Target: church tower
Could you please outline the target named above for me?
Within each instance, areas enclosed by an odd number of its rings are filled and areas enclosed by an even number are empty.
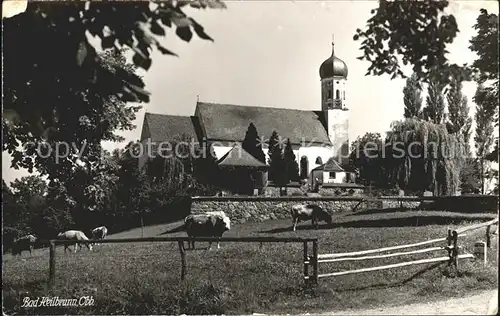
[[[346,162],[349,154],[348,124],[347,91],[347,81],[348,69],[345,62],[335,56],[334,47],[334,43],[332,40],[332,51],[331,56],[322,63],[319,70],[319,74],[321,79],[321,94],[322,110],[324,115],[327,133],[333,146],[333,155],[339,163]]]

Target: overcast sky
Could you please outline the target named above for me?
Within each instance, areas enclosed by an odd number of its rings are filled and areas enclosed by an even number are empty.
[[[165,46],[177,53],[179,57],[166,56],[154,51],[152,68],[143,74],[147,89],[152,93],[151,101],[137,114],[136,130],[122,133],[128,141],[139,139],[145,112],[180,115],[193,115],[198,94],[200,101],[309,110],[320,110],[320,80],[318,71],[321,63],[330,56],[332,35],[335,34],[335,55],[345,61],[349,70],[348,80],[349,136],[351,141],[367,132],[385,133],[389,129],[390,123],[403,117],[403,93],[404,80],[391,80],[387,77],[364,76],[369,63],[358,60],[360,43],[352,40],[356,29],[364,27],[372,9],[377,7],[377,1],[367,1],[254,1],[226,1],[227,10],[204,10],[186,9],[187,14],[195,18],[216,42],[210,42],[195,37],[188,43],[181,41],[170,28],[164,41]],[[449,59],[460,64],[472,62],[476,57],[468,48],[471,37],[475,35],[474,25],[480,8],[486,8],[490,12],[498,14],[498,1],[472,1],[452,1],[448,10],[456,16],[460,32],[454,42],[449,48]],[[18,177],[28,175],[26,171],[10,170],[10,156],[3,152],[2,167],[3,177],[7,183]],[[472,115],[475,107],[472,100],[475,89],[475,83],[464,83],[464,93],[468,96]],[[110,150],[124,145],[108,143],[104,146]]]

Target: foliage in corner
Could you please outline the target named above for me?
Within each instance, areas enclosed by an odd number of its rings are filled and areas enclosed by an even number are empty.
[[[450,75],[462,75],[467,79],[471,72],[465,67],[450,63],[446,57],[447,51],[446,46],[452,43],[459,30],[454,15],[443,13],[450,2],[446,1],[397,1],[379,0],[379,6],[371,11],[372,16],[367,22],[365,30],[357,29],[354,40],[361,40],[360,50],[364,53],[358,59],[370,62],[366,75],[374,75],[378,76],[386,74],[390,75],[392,79],[399,78],[406,78],[401,66],[411,65],[414,73],[425,82],[437,75],[437,80],[445,85],[448,84]]]
[[[226,8],[220,0],[196,0],[192,1],[132,2],[29,2],[25,12],[3,20],[4,92],[3,149],[13,156],[12,168],[24,168],[31,172],[36,168],[43,174],[48,174],[51,179],[64,179],[75,167],[77,153],[71,145],[69,154],[61,161],[55,161],[53,155],[46,159],[35,158],[35,147],[46,141],[52,150],[60,143],[74,144],[78,148],[87,147],[82,159],[89,169],[100,153],[99,142],[103,140],[120,141],[120,137],[114,134],[114,130],[129,130],[133,128],[132,122],[139,107],[126,105],[127,102],[149,102],[149,96],[142,79],[134,72],[137,66],[147,70],[151,65],[150,50],[155,48],[164,54],[176,55],[160,44],[159,37],[166,36],[166,29],[173,28],[178,37],[189,42],[195,33],[204,40],[212,40],[201,25],[182,11],[186,7],[202,9],[209,8]],[[89,34],[101,40],[101,47],[105,53],[100,53],[89,42]],[[133,65],[126,64],[122,51],[127,48],[133,51]],[[18,148],[29,143],[35,145],[24,149]]]

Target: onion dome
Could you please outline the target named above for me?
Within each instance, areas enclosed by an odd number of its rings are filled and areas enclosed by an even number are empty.
[[[332,41],[332,55],[326,60],[322,63],[320,67],[319,72],[321,79],[335,77],[341,77],[346,79],[348,74],[348,69],[346,63],[334,55],[334,44]]]

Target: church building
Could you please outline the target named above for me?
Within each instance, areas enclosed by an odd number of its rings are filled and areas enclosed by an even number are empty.
[[[181,116],[150,113],[145,114],[140,141],[144,144],[149,139],[151,143],[168,142],[181,135],[185,138],[192,139],[207,147],[212,146],[217,158],[220,159],[244,140],[246,132],[250,123],[254,124],[260,137],[267,142],[275,130],[282,139],[289,138],[299,166],[300,178],[313,181],[313,171],[322,170],[322,183],[335,183],[352,182],[345,169],[349,148],[348,130],[349,126],[348,117],[348,100],[347,85],[348,69],[346,63],[335,56],[333,42],[331,56],[323,62],[319,68],[319,73],[321,88],[321,103],[316,111],[310,111],[270,107],[212,103],[197,101],[194,116]],[[148,160],[144,155],[138,162],[142,165]],[[263,149],[267,159],[267,146],[263,145]]]

